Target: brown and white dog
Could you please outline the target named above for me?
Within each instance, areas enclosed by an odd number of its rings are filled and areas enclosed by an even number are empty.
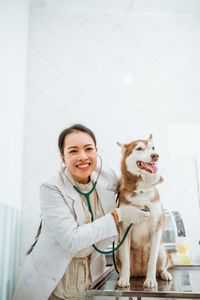
[[[121,175],[119,190],[119,207],[123,205],[133,205],[141,209],[148,207],[150,214],[142,224],[133,224],[126,239],[118,251],[116,257],[117,266],[120,270],[118,284],[119,287],[128,287],[130,277],[137,276],[146,276],[144,287],[149,288],[157,288],[156,276],[160,276],[164,280],[171,280],[172,276],[166,269],[173,264],[171,258],[166,251],[164,245],[161,241],[162,233],[164,229],[165,221],[165,216],[158,192],[155,185],[163,181],[163,178],[157,173],[157,164],[159,156],[155,151],[154,145],[152,139],[152,134],[148,140],[137,140],[125,145],[117,144],[122,148]],[[128,225],[120,221],[119,229],[119,239],[122,240]]]

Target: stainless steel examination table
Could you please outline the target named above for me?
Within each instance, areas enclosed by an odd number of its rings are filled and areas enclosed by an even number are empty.
[[[169,282],[158,279],[158,286],[157,290],[153,290],[143,288],[144,278],[131,278],[130,283],[130,288],[124,289],[118,288],[116,284],[118,279],[118,275],[115,270],[113,266],[108,269],[104,274],[90,285],[89,289],[85,291],[85,300],[93,299],[94,295],[96,300],[105,298],[110,297],[114,297],[116,300],[126,296],[129,300],[135,297],[139,300],[143,297],[154,298],[179,298],[196,299],[200,299],[200,265],[176,265],[169,270],[173,277],[173,280]]]

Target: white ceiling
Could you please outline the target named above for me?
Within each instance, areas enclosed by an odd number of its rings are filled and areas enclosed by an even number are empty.
[[[154,12],[170,12],[191,13],[200,12],[200,0],[30,0],[31,5],[39,5],[58,6],[63,5],[68,7],[73,10],[97,10],[120,11],[130,11],[135,12],[133,11]]]

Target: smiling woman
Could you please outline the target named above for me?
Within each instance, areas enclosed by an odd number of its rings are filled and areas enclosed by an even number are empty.
[[[44,300],[63,299],[82,299],[85,290],[91,282],[104,273],[105,263],[105,259],[104,255],[94,251],[92,245],[98,242],[98,246],[103,250],[110,244],[117,235],[116,222],[126,220],[127,224],[142,222],[146,217],[144,212],[134,207],[124,206],[122,212],[120,209],[116,210],[116,195],[118,184],[118,179],[114,172],[107,168],[97,167],[97,154],[96,139],[93,132],[86,127],[80,124],[76,124],[66,129],[59,136],[58,143],[62,165],[59,174],[41,186],[40,191],[40,205],[42,220],[35,241],[31,247],[27,252],[28,255],[15,292],[13,300],[36,300],[40,299]],[[90,193],[90,202],[93,213],[94,221],[91,223],[91,217],[88,205],[86,200],[82,193]],[[80,195],[75,188],[75,187],[81,191]]]
[[[60,155],[63,162],[74,179],[78,182],[83,184],[88,183],[90,174],[96,169],[97,161],[97,152],[95,140],[93,138],[89,133],[78,131],[77,129],[65,136],[64,141],[63,149]]]

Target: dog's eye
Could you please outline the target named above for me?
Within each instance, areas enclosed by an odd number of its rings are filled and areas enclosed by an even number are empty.
[[[135,150],[140,151],[143,149],[140,147],[139,147]]]
[[[155,147],[152,147],[152,150],[155,150]]]

